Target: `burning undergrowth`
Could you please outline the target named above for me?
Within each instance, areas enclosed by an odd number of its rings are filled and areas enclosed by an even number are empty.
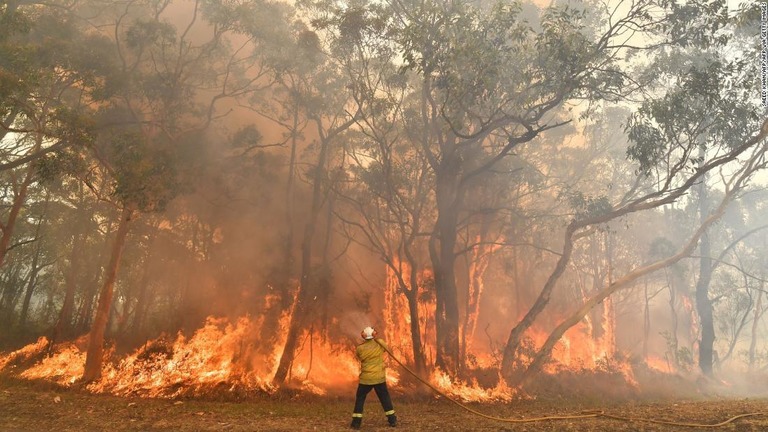
[[[225,319],[209,318],[203,327],[189,337],[179,334],[175,338],[163,337],[150,341],[123,358],[118,358],[114,349],[106,350],[104,368],[100,380],[84,385],[87,390],[96,393],[107,393],[116,395],[166,398],[195,397],[215,395],[246,396],[259,393],[270,394],[276,390],[270,382],[276,363],[277,351],[264,356],[257,353],[253,339],[253,322],[247,318],[242,318],[233,323]],[[67,387],[78,385],[85,365],[85,345],[80,340],[49,346],[48,339],[42,338],[36,342],[0,358],[0,369],[27,379],[41,379]],[[294,372],[290,385],[303,392],[323,395],[331,385],[327,376],[328,368],[320,364],[322,356],[339,356],[332,346],[315,346],[309,360],[300,355],[294,366]]]
[[[274,394],[279,390],[270,382],[276,369],[283,341],[280,336],[270,350],[264,350],[257,339],[259,321],[244,317],[234,321],[223,318],[209,318],[202,327],[191,335],[165,336],[149,341],[127,355],[119,356],[114,348],[107,349],[101,379],[87,384],[80,383],[85,363],[86,338],[51,346],[45,338],[0,358],[0,370],[30,380],[42,380],[66,387],[84,387],[87,391],[125,396],[165,398],[209,397],[235,399]],[[473,356],[475,367],[469,369],[463,380],[458,380],[439,370],[434,370],[429,377],[430,383],[448,396],[466,401],[485,401],[506,402],[532,394],[543,396],[587,393],[609,393],[621,397],[631,397],[638,394],[638,386],[630,361],[606,356],[587,360],[574,354],[567,337],[559,346],[546,372],[523,392],[509,386],[500,378],[492,356]],[[289,379],[280,389],[296,394],[324,396],[338,394],[352,394],[360,368],[354,356],[354,344],[333,342],[327,337],[309,332],[302,337],[301,347],[294,360]],[[409,394],[419,387],[417,381],[393,361],[389,360],[388,382],[395,393]],[[655,375],[664,375],[660,371],[647,367]]]

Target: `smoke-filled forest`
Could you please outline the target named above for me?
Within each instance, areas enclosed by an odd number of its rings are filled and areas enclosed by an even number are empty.
[[[768,124],[761,92],[768,84],[760,59],[768,47],[765,3],[716,0],[349,0],[5,0],[0,3],[0,376],[13,391],[38,382],[85,397],[92,393],[151,398],[311,398],[353,397],[360,368],[354,352],[363,328],[371,325],[391,349],[386,379],[394,398],[430,394],[397,360],[449,396],[465,401],[507,404],[539,397],[672,395],[765,395],[768,382],[768,182],[766,154]]]

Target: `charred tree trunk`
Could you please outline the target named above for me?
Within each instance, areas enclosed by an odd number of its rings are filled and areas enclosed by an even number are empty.
[[[310,288],[312,284],[312,248],[324,194],[322,186],[325,177],[329,148],[328,138],[323,136],[322,130],[320,140],[321,145],[318,157],[318,162],[313,174],[313,189],[312,202],[308,221],[305,227],[301,246],[302,254],[301,273],[300,282],[285,344],[273,381],[275,385],[283,384],[288,375],[295,357],[299,337],[303,331],[310,305]],[[319,120],[318,128],[322,127]]]
[[[422,373],[426,371],[426,356],[424,350],[424,344],[421,338],[421,334],[419,308],[419,297],[418,262],[410,251],[410,243],[403,249],[410,268],[410,272],[409,276],[410,282],[410,289],[406,290],[405,294],[408,301],[409,311],[411,319],[410,326],[414,360],[414,365],[417,373]],[[419,227],[418,220],[414,224],[415,227]],[[414,237],[409,240],[412,241]]]
[[[435,293],[437,301],[435,313],[435,321],[437,341],[437,350],[436,365],[455,377],[460,370],[459,355],[459,304],[456,289],[456,276],[454,263],[455,257],[456,229],[457,215],[445,210],[439,216],[437,222],[437,236],[440,240],[438,251],[439,257],[437,262],[433,261],[435,276]]]
[[[296,300],[293,311],[285,344],[273,382],[276,385],[280,385],[285,382],[293,363],[300,335],[304,330],[304,324],[307,318],[306,316],[310,309],[310,291],[312,283],[312,246],[317,220],[317,215],[314,209],[314,199],[313,202],[313,211],[310,217],[310,221],[306,225],[302,243],[302,260],[301,277]],[[319,182],[318,178],[315,182]]]
[[[114,291],[114,287],[131,219],[134,211],[126,206],[121,213],[120,221],[111,250],[109,262],[105,271],[104,282],[99,296],[99,300],[95,318],[90,332],[84,372],[82,380],[87,383],[100,379],[103,359],[103,350],[104,338],[110,313]]]
[[[410,323],[411,341],[413,350],[414,366],[416,372],[420,374],[426,371],[426,358],[423,343],[421,338],[420,317],[418,297],[419,288],[418,275],[418,264],[406,246],[405,253],[409,266],[409,288],[404,279],[402,269],[396,266],[390,261],[387,261],[397,279],[399,288],[404,294],[407,300],[410,317]]]
[[[323,119],[316,117],[311,118],[317,126],[320,143],[320,148],[317,164],[312,175],[313,184],[312,200],[308,222],[305,226],[301,247],[302,257],[300,282],[292,314],[286,341],[273,381],[274,385],[280,385],[285,382],[295,357],[298,339],[302,332],[307,318],[306,314],[310,309],[309,301],[311,297],[312,273],[312,248],[321,208],[326,191],[323,187],[327,171],[327,163],[331,143],[336,136],[347,129],[356,122],[355,116],[327,133],[323,128]]]
[[[457,230],[460,199],[460,193],[453,165],[448,159],[438,172],[437,179],[436,198],[438,210],[438,215],[436,223],[436,237],[439,242],[438,246],[430,248],[435,279],[436,301],[436,366],[453,376],[458,376],[462,369],[462,363],[460,357],[459,314],[455,267]]]
[[[276,342],[280,317],[289,310],[294,300],[292,295],[291,282],[295,262],[293,253],[294,233],[294,189],[296,157],[299,129],[299,106],[297,102],[294,107],[291,135],[291,147],[285,193],[285,229],[282,242],[282,259],[273,275],[275,293],[277,300],[266,306],[265,315],[260,331],[259,340],[259,346],[263,353],[270,351]]]

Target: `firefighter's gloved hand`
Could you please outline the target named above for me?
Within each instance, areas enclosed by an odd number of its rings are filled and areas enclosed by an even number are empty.
[[[395,414],[394,414],[387,416],[388,423],[390,427],[394,427],[397,426],[397,418]]]

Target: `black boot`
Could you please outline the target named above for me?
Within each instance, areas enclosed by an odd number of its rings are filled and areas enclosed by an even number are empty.
[[[361,427],[362,419],[358,417],[354,417],[356,418],[353,418],[351,423],[350,426],[353,429],[360,429]]]
[[[396,427],[397,425],[397,418],[395,414],[393,414],[387,416],[388,423],[390,427]]]

